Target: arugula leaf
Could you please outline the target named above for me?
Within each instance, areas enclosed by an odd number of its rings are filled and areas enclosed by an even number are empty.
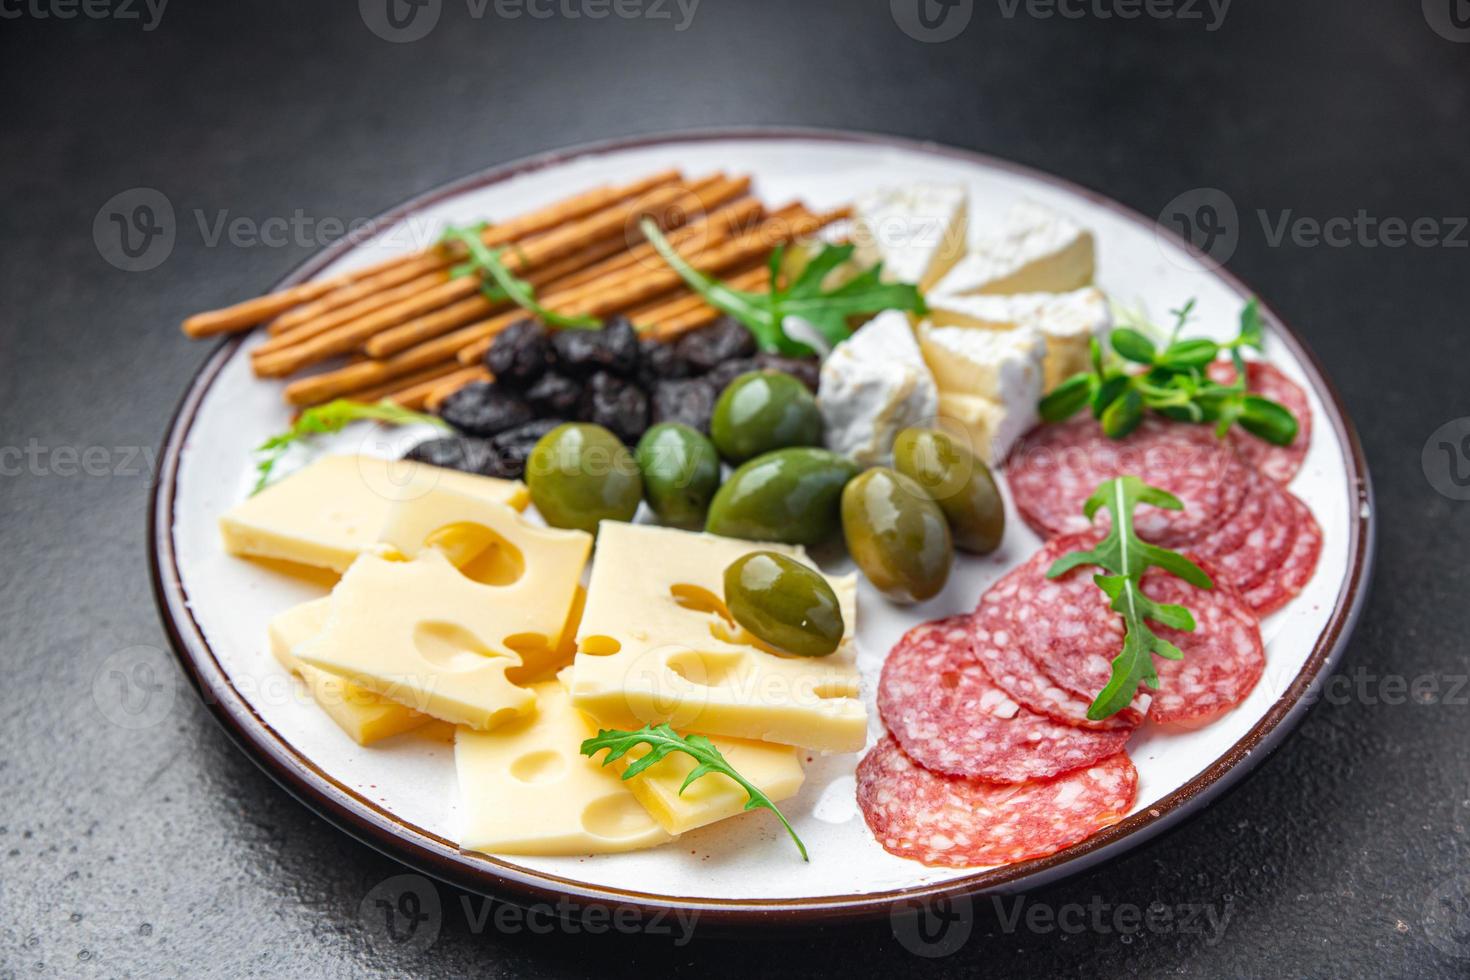
[[[1104,539],[1090,550],[1072,552],[1056,560],[1046,574],[1054,579],[1082,565],[1096,565],[1112,574],[1094,574],[1094,581],[1109,598],[1111,608],[1123,616],[1125,627],[1124,645],[1113,661],[1110,679],[1088,709],[1088,718],[1097,722],[1113,715],[1130,705],[1141,683],[1157,689],[1159,679],[1151,656],[1155,654],[1173,660],[1183,659],[1178,647],[1156,635],[1147,623],[1151,621],[1180,631],[1194,631],[1194,615],[1184,606],[1156,602],[1141,592],[1141,579],[1148,569],[1156,566],[1202,589],[1214,588],[1210,577],[1187,557],[1137,538],[1134,525],[1134,511],[1140,503],[1176,511],[1184,508],[1178,498],[1129,474],[1100,483],[1083,508],[1086,516],[1092,520],[1101,507],[1112,513],[1112,525]]]
[[[537,302],[533,285],[515,276],[501,261],[502,249],[491,250],[480,237],[484,224],[476,226],[449,226],[441,238],[441,242],[457,242],[464,245],[469,255],[469,260],[451,270],[451,278],[478,272],[485,280],[483,291],[488,298],[498,301],[508,299],[537,316],[549,326],[567,329],[598,329],[603,325],[599,319],[590,315],[570,316],[556,313]]]
[[[699,271],[674,249],[652,221],[645,218],[639,227],[661,257],[706,302],[747,326],[762,350],[790,355],[812,354],[811,347],[790,336],[785,329],[785,320],[792,316],[806,322],[831,346],[850,336],[847,317],[897,309],[923,314],[927,310],[916,285],[881,282],[881,262],[834,289],[823,291],[823,281],[830,272],[851,257],[855,246],[825,244],[789,285],[778,275],[783,250],[778,248],[771,257],[771,289],[765,293],[736,290]]]
[[[252,496],[267,486],[276,464],[291,446],[312,436],[337,432],[353,421],[372,420],[394,425],[426,423],[442,428],[449,428],[440,418],[408,410],[387,399],[373,404],[344,399],[338,399],[322,405],[304,410],[288,430],[261,443],[253,452],[263,456],[257,462],[258,479],[251,492]]]
[[[693,757],[698,764],[686,777],[680,787],[680,794],[694,781],[710,773],[718,773],[729,777],[744,789],[748,797],[744,810],[763,808],[770,810],[783,825],[797,846],[804,861],[810,861],[805,846],[788,821],[767,795],[737,772],[707,737],[696,734],[681,736],[666,724],[648,725],[639,731],[599,730],[598,735],[583,742],[580,748],[581,753],[590,757],[604,749],[608,750],[602,762],[604,766],[619,759],[639,744],[647,744],[649,751],[629,765],[620,777],[625,780],[631,779],[676,751]]]

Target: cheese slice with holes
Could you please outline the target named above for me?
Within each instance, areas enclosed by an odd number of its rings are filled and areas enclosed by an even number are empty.
[[[461,804],[461,845],[467,849],[491,853],[533,855],[569,855],[629,851],[661,845],[671,839],[638,800],[614,766],[606,766],[580,753],[581,742],[596,735],[596,727],[572,705],[561,683],[553,679],[530,686],[536,711],[488,733],[459,728],[455,738],[455,760]]]
[[[299,605],[278,615],[271,620],[268,631],[272,653],[281,665],[301,678],[314,701],[346,734],[359,744],[365,746],[400,733],[420,728],[431,720],[428,716],[392,701],[327,672],[305,665],[295,658],[291,651],[321,633],[328,615],[330,599],[323,598]]]
[[[864,267],[883,261],[883,281],[911,283],[926,291],[943,276],[964,253],[968,227],[968,196],[963,186],[926,183],[916,183],[908,186],[878,190],[859,198],[854,205],[854,238],[858,263]]]
[[[659,527],[603,521],[600,528],[572,678],[573,702],[605,727],[636,728],[648,722],[666,722],[680,732],[691,731],[833,751],[857,751],[866,738],[866,713],[859,695],[859,675],[855,665],[856,576],[828,577],[841,605],[847,631],[837,652],[822,658],[789,657],[772,652],[731,621],[723,603],[723,573],[734,560],[755,550],[771,550],[811,564],[802,549],[786,545],[757,543]]]
[[[971,243],[969,252],[935,285],[934,293],[956,295],[1038,293],[1059,293],[1079,289],[1091,283],[1095,272],[1095,250],[1093,234],[1068,218],[1036,202],[1022,201],[1010,207],[998,231],[986,232]]]
[[[1087,287],[1067,294],[1031,293],[1011,296],[934,294],[928,297],[928,322],[935,327],[953,326],[1002,331],[1028,327],[1037,331],[1045,340],[1045,354],[1043,387],[1047,392],[1069,376],[1087,368],[1090,362],[1090,341],[1105,339],[1113,323],[1107,297],[1095,287]]]
[[[378,534],[394,502],[415,500],[437,487],[451,488],[521,510],[527,505],[528,491],[524,483],[473,475],[412,462],[359,455],[326,456],[238,504],[219,520],[226,551],[241,556],[283,560],[342,572],[359,554],[379,552]]]
[[[391,556],[414,558],[431,549],[442,554],[467,577],[488,587],[511,588],[537,606],[535,611],[541,618],[533,636],[522,636],[513,643],[523,663],[511,672],[512,680],[520,681],[569,663],[561,640],[577,598],[578,584],[592,546],[592,536],[583,531],[554,529],[532,524],[507,505],[449,488],[435,488],[415,499],[392,504],[379,536]]]

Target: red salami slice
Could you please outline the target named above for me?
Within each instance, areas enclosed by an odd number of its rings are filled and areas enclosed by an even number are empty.
[[[1124,818],[1137,792],[1137,772],[1125,753],[1121,752],[1095,765],[1054,779],[998,784],[932,773],[906,757],[894,739],[887,736],[865,756],[857,768],[857,799],[866,821],[879,843],[890,853],[931,866],[954,867],[994,866],[1047,856],[1073,845]]]
[[[1276,485],[1252,469],[1247,478],[1247,488],[1240,508],[1218,528],[1190,548],[1191,552],[1208,560],[1215,561],[1218,557],[1232,553],[1246,544],[1248,536],[1262,526],[1266,519]]]
[[[1266,476],[1282,485],[1289,483],[1301,467],[1310,445],[1312,427],[1310,405],[1304,390],[1277,368],[1269,364],[1254,361],[1247,363],[1247,390],[1277,402],[1292,412],[1298,422],[1298,437],[1287,447],[1276,446],[1239,429],[1232,430],[1231,437],[1239,454]],[[1210,366],[1208,373],[1213,380],[1223,384],[1233,383],[1236,374],[1233,363],[1218,361]]]
[[[1257,618],[1238,591],[1221,581],[1213,568],[1205,566],[1217,583],[1213,589],[1203,590],[1170,575],[1149,573],[1144,580],[1143,592],[1156,601],[1186,605],[1195,616],[1195,630],[1187,633],[1155,625],[1155,633],[1182,649],[1185,658],[1177,661],[1154,657],[1161,688],[1154,692],[1148,711],[1149,718],[1157,723],[1201,722],[1234,707],[1251,692],[1264,670],[1265,656]]]
[[[1249,533],[1234,551],[1213,556],[1203,555],[1225,581],[1242,590],[1249,589],[1267,578],[1287,556],[1295,539],[1299,515],[1289,492],[1262,477],[1263,495],[1266,499],[1266,513],[1261,525]]]
[[[1271,569],[1270,574],[1261,582],[1245,590],[1244,599],[1258,615],[1263,616],[1279,609],[1302,591],[1315,573],[1323,542],[1321,529],[1306,505],[1293,495],[1284,492],[1283,496],[1287,499],[1295,515],[1295,535],[1290,549],[1282,561]]]
[[[1016,580],[1022,570],[1018,569],[999,582],[983,596],[971,622],[976,654],[995,683],[1021,705],[1033,711],[1072,726],[1104,730],[1133,730],[1144,719],[1142,710],[1128,709],[1108,719],[1093,721],[1086,717],[1092,699],[1059,688],[1024,650],[1012,617],[1018,586]]]
[[[911,628],[889,654],[882,671],[877,700],[882,720],[907,755],[931,771],[1003,784],[1047,778],[1096,763],[1121,751],[1130,733],[1127,729],[1092,731],[1059,723],[1020,706],[993,682],[974,655],[968,616],[956,616]]]
[[[1101,481],[1128,473],[1178,496],[1185,508],[1175,512],[1144,506],[1137,511],[1135,525],[1141,537],[1171,547],[1185,546],[1208,535],[1239,510],[1246,494],[1249,467],[1242,462],[1229,443],[1214,436],[1212,428],[1149,418],[1124,440],[1109,440],[1090,416],[1080,416],[1064,423],[1043,426],[1030,432],[1013,454],[1006,473],[1019,511],[1028,524],[1045,536],[1088,530],[1089,522],[1081,511],[1086,500]],[[1101,511],[1097,523],[1104,526],[1109,516]]]

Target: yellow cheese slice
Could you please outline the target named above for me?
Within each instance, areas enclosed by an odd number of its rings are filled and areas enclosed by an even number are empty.
[[[594,538],[583,531],[554,529],[531,524],[505,504],[450,489],[436,488],[414,499],[391,505],[379,536],[391,555],[414,558],[431,549],[440,552],[468,578],[501,591],[501,603],[524,603],[535,618],[534,628],[504,639],[523,659],[512,678],[519,681],[565,665],[569,658],[560,644],[577,596],[580,578]]]
[[[394,502],[415,500],[440,486],[523,510],[529,498],[523,483],[462,473],[423,464],[358,455],[326,456],[240,503],[219,520],[226,551],[239,556],[284,560],[343,572],[359,554],[378,552],[378,534]]]
[[[596,734],[596,728],[571,704],[561,683],[551,680],[532,685],[537,711],[489,733],[460,728],[455,738],[455,758],[462,812],[461,846],[470,850],[506,854],[565,855],[629,851],[661,845],[671,838],[642,807],[616,769],[580,754],[580,743]]]
[[[321,633],[328,615],[330,599],[324,598],[298,605],[271,619],[268,631],[273,654],[283,667],[301,678],[318,706],[350,737],[359,744],[365,746],[400,733],[420,728],[430,721],[429,717],[324,671],[305,665],[292,655],[292,650]]]
[[[329,616],[321,634],[294,650],[301,662],[342,677],[383,696],[449,722],[483,730],[533,709],[532,693],[508,680],[505,672],[523,662],[508,640],[519,637],[543,645],[562,627],[575,585],[575,578],[559,593],[537,594],[524,586],[535,581],[529,574],[510,586],[490,587],[467,579],[442,554],[430,549],[410,563],[364,554],[350,567],[332,593]]]
[[[574,703],[605,727],[636,728],[650,722],[667,722],[677,729],[833,751],[855,751],[864,746],[867,714],[858,696],[859,676],[855,663],[856,577],[829,578],[842,606],[847,634],[835,654],[820,658],[787,657],[765,650],[730,620],[722,599],[724,570],[732,561],[755,550],[773,550],[808,562],[801,548],[737,540],[659,527],[603,521],[579,634],[572,684]]]

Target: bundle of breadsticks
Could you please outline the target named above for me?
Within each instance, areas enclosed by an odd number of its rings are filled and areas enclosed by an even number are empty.
[[[797,202],[772,211],[750,195],[750,178],[717,173],[691,180],[671,169],[623,185],[598,187],[513,219],[483,227],[478,234],[509,271],[532,286],[540,306],[563,315],[625,316],[648,335],[665,340],[713,321],[718,314],[658,257],[637,229],[641,219],[652,219],[693,267],[750,292],[768,288],[767,260],[774,247],[811,235],[846,216],[845,208],[816,214]],[[481,362],[499,330],[532,314],[487,290],[479,272],[456,274],[467,253],[462,243],[453,242],[291,287],[226,308],[191,316],[182,325],[187,336],[200,338],[264,327],[267,338],[250,351],[254,373],[263,378],[294,378],[284,388],[286,401],[299,409],[342,397],[364,400],[388,399],[410,408],[432,407],[463,384],[491,378]]]

